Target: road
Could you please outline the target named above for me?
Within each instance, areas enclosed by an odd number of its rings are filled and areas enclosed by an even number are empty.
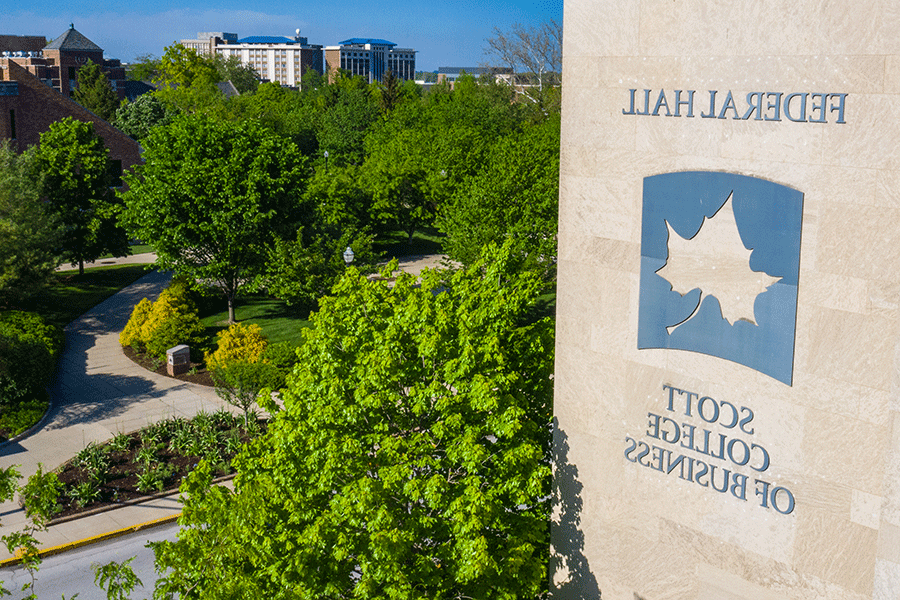
[[[113,561],[120,562],[136,556],[131,564],[144,587],[137,587],[131,600],[150,598],[156,579],[153,567],[153,552],[144,545],[149,541],[176,540],[178,523],[172,523],[92,545],[46,558],[38,571],[35,591],[38,598],[57,600],[62,596],[68,600],[77,593],[79,600],[106,600],[106,593],[94,584],[91,565],[97,563],[103,564]],[[0,569],[0,580],[14,594],[8,598],[15,600],[23,598],[26,594],[20,591],[23,584],[30,582],[30,577],[23,568],[17,566]]]

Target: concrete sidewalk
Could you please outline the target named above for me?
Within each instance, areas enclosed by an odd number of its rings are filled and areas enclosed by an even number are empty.
[[[52,408],[37,431],[24,439],[3,444],[0,448],[0,468],[18,464],[24,479],[35,473],[40,462],[48,472],[74,456],[89,443],[108,440],[118,432],[130,432],[169,416],[192,416],[202,410],[212,412],[225,405],[211,388],[190,384],[148,372],[125,357],[118,342],[118,334],[124,327],[134,305],[144,297],[155,298],[169,281],[171,275],[152,272],[94,308],[65,327],[66,344],[50,389]],[[121,509],[51,528],[50,532],[38,537],[43,543],[52,545],[79,535],[88,537],[157,518],[162,512],[175,510],[177,501]],[[0,505],[0,536],[22,529],[26,521],[24,513],[15,501]],[[0,559],[8,557],[0,551]]]
[[[156,253],[143,253],[124,257],[99,259],[96,261],[88,262],[84,265],[86,269],[103,266],[108,266],[122,264],[153,264],[156,260]],[[67,271],[78,270],[78,266],[66,263],[58,267],[56,271]]]

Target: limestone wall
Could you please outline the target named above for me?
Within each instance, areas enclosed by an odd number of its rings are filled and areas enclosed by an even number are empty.
[[[893,2],[638,0],[627,2],[566,0],[565,19],[556,390],[558,502],[554,535],[560,598],[645,599],[900,598],[900,403],[898,397],[900,302],[900,5]],[[660,274],[648,256],[647,177],[680,172],[698,173],[696,198],[706,197],[712,172],[755,178],[803,195],[798,272],[790,301],[769,311],[794,310],[795,331],[772,325],[761,308],[773,288],[754,288],[740,274],[722,275],[727,256],[766,252],[768,241],[746,248],[751,228],[782,241],[792,235],[781,197],[754,198],[753,187],[734,191],[734,217],[726,210],[702,219],[701,233],[718,217],[736,219],[744,249],[727,235],[670,239],[668,264],[678,264],[681,275],[668,296],[651,297],[646,288]],[[767,325],[793,344],[789,376],[785,382],[752,367],[783,355],[769,334],[737,348],[758,356],[743,363],[703,353],[726,344],[732,328],[762,332]],[[719,295],[724,321],[719,329],[688,328],[695,313],[674,314],[694,298]],[[638,347],[642,309],[667,317],[664,347]],[[666,214],[675,222],[708,201],[692,199],[690,182]],[[675,335],[694,350],[675,349]],[[754,221],[751,212],[767,210],[767,217]],[[687,289],[693,276],[700,292]]]

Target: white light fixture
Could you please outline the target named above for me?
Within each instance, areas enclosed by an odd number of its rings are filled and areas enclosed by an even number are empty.
[[[350,247],[348,246],[342,255],[345,262],[348,265],[352,263],[355,257],[354,253]]]

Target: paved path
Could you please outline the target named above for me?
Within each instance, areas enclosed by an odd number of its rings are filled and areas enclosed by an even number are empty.
[[[191,416],[202,410],[213,411],[224,405],[211,388],[185,383],[149,372],[135,364],[122,353],[118,338],[135,304],[143,297],[155,298],[169,280],[169,275],[152,272],[94,308],[65,327],[66,345],[56,371],[50,392],[53,405],[41,427],[33,434],[21,440],[0,446],[0,468],[20,464],[20,471],[25,479],[35,472],[39,463],[43,463],[45,471],[53,469],[72,457],[89,443],[107,440],[120,432],[130,432],[172,415]],[[0,504],[0,536],[20,529],[25,522],[24,512],[15,503]],[[79,524],[77,535],[96,534],[143,522],[123,523],[113,511],[93,520],[93,531],[84,531],[86,523]],[[46,546],[65,542],[47,534],[40,538]],[[151,510],[149,520],[163,515]],[[0,560],[8,555],[0,552]]]
[[[95,261],[85,263],[85,268],[90,268],[104,266],[108,266],[120,264],[150,264],[156,261],[156,253],[143,253],[124,257],[99,259]],[[66,271],[77,270],[79,266],[66,263],[58,267],[56,271]]]

